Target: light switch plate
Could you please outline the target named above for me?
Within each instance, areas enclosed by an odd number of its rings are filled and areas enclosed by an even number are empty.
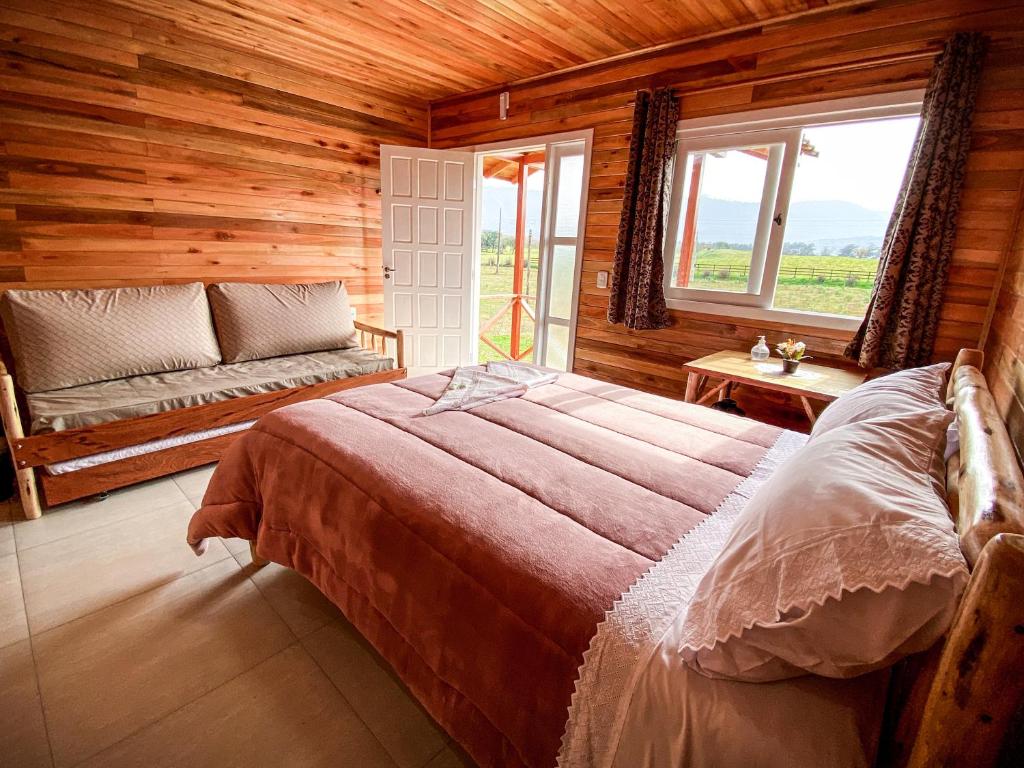
[[[599,271],[597,275],[596,284],[598,288],[608,288],[608,271]]]

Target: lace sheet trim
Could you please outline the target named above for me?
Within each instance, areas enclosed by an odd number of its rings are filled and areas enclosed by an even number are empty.
[[[558,758],[558,768],[602,768],[610,764],[617,748],[619,735],[638,675],[679,612],[686,608],[702,577],[727,540],[734,521],[752,495],[771,475],[777,467],[807,442],[807,435],[787,431],[782,433],[748,477],[743,480],[712,514],[680,539],[664,557],[637,580],[606,614],[583,657]]]

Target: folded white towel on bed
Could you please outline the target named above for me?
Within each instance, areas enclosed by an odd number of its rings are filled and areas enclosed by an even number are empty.
[[[424,416],[451,410],[466,410],[500,400],[521,396],[529,389],[555,382],[559,376],[558,372],[523,363],[509,362],[488,362],[485,367],[460,367],[455,370],[450,383],[435,403],[423,411]]]

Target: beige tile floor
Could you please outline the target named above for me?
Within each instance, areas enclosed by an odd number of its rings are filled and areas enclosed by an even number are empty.
[[[104,500],[63,505],[35,521],[22,521],[16,505],[0,503],[0,764],[3,768],[159,766],[389,768],[471,768],[470,762],[420,708],[332,604],[301,576],[276,564],[254,570],[245,541],[218,542],[200,559],[185,544],[186,524],[204,491],[213,468],[204,468],[119,491]]]

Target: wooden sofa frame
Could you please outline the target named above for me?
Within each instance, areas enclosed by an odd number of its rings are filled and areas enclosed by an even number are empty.
[[[183,408],[151,415],[33,436],[25,436],[25,425],[21,417],[14,379],[0,360],[0,413],[14,464],[22,507],[27,520],[41,516],[42,503],[51,506],[217,461],[242,430],[57,475],[35,470],[45,465],[137,445],[150,441],[249,421],[282,406],[325,396],[354,387],[403,379],[408,374],[404,364],[404,341],[402,331],[389,330],[361,321],[355,321],[361,347],[387,355],[388,339],[396,344],[396,369]]]

